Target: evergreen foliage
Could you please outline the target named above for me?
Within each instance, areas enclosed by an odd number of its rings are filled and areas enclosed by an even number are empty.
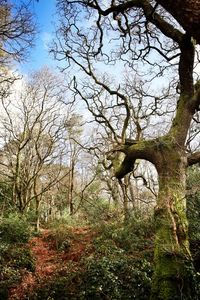
[[[20,282],[22,275],[25,270],[30,271],[34,271],[34,260],[30,252],[30,249],[25,246],[31,236],[30,227],[25,218],[23,218],[16,214],[11,214],[7,217],[0,218],[0,282],[0,299],[8,300],[9,293],[9,289],[14,285]]]

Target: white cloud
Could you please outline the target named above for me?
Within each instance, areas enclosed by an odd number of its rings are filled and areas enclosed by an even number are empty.
[[[48,32],[43,32],[41,35],[41,39],[43,43],[43,45],[45,49],[45,50],[49,50],[49,44],[51,43],[52,39],[52,35]]]

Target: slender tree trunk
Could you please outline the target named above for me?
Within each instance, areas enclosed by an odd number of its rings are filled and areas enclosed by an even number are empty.
[[[186,174],[186,159],[175,151],[168,151],[167,153],[163,154],[158,167],[159,179],[159,193],[157,205],[155,212],[155,221],[156,229],[154,263],[155,263],[155,270],[153,280],[151,300],[170,300],[191,299],[194,289],[192,272],[193,266],[189,248],[188,235],[188,226],[186,214],[185,182]]]
[[[18,205],[17,201],[16,186],[16,182],[14,182],[12,188],[12,198],[13,206],[17,208],[18,208],[18,206],[17,203]]]
[[[117,181],[115,181],[113,182],[111,178],[107,178],[106,181],[106,183],[111,194],[112,199],[115,207],[118,207],[120,201],[119,190],[119,186]]]
[[[71,163],[70,178],[69,194],[69,214],[72,215],[74,214],[74,206],[73,199],[74,183],[74,171],[75,165],[73,157]]]
[[[128,188],[129,186],[130,197],[132,205],[133,210],[135,211],[136,206],[135,201],[135,193],[133,185],[130,179],[129,181],[129,185]]]
[[[36,221],[35,228],[36,232],[39,232],[40,230],[40,202],[39,197],[36,197],[35,202],[35,207]]]
[[[123,198],[122,196],[123,205],[124,221],[125,223],[128,222],[128,221],[130,217],[129,207],[128,203],[129,205],[128,189],[128,176],[127,174],[124,178],[124,182],[120,181],[120,185],[122,190],[122,194]]]
[[[33,192],[34,190],[35,200],[35,213],[36,219],[35,228],[36,232],[39,232],[40,228],[40,208],[41,196],[38,196],[37,193],[37,180],[38,182],[37,178],[34,183],[34,188]]]

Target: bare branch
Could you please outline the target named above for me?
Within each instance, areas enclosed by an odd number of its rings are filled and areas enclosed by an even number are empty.
[[[200,163],[200,150],[199,152],[195,152],[191,154],[189,154],[187,158],[188,164],[188,166],[191,166],[195,164]]]

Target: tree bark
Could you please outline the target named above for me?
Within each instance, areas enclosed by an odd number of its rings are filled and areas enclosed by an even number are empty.
[[[75,162],[74,157],[72,157],[70,165],[69,182],[69,192],[68,196],[69,210],[69,214],[72,215],[74,214],[74,205],[73,200],[74,184],[74,176],[75,166]]]
[[[40,201],[38,196],[36,196],[35,199],[35,214],[36,218],[35,227],[36,232],[39,232],[40,230]]]
[[[180,145],[175,138],[176,130],[171,130],[169,135],[150,141],[142,141],[137,144],[130,147],[125,151],[127,155],[121,165],[117,166],[115,174],[119,179],[130,171],[130,167],[136,158],[136,156],[151,161],[157,169],[159,181],[159,193],[155,210],[155,233],[154,274],[153,278],[151,300],[161,300],[196,299],[193,268],[193,264],[189,248],[188,233],[188,226],[186,214],[186,170],[188,163],[187,154],[183,143]]]
[[[163,152],[161,157],[159,159],[157,167],[159,178],[159,192],[157,204],[155,211],[155,226],[156,230],[155,239],[155,250],[154,257],[155,269],[153,279],[151,300],[161,300],[190,299],[195,298],[195,288],[193,278],[193,266],[189,248],[188,235],[188,226],[186,214],[186,200],[185,196],[186,174],[186,170],[187,160],[183,151],[169,149],[169,151]]]
[[[199,31],[200,25],[200,0],[167,0],[169,1],[163,0],[158,0],[157,3],[161,4],[179,23],[187,33],[191,35],[196,40],[199,45],[200,42],[200,29]]]
[[[119,187],[118,183],[115,181],[113,182],[111,178],[106,178],[106,183],[110,193],[111,193],[112,200],[115,207],[119,207],[118,206],[120,202]]]

